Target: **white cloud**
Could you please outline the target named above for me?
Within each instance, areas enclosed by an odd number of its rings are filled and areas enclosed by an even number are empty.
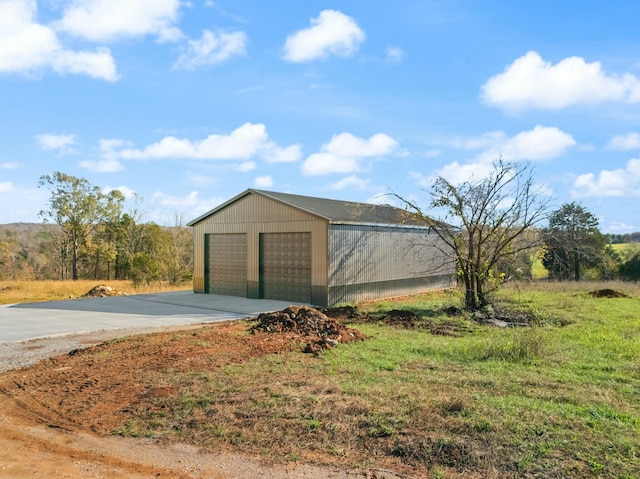
[[[209,211],[226,200],[219,197],[201,198],[197,191],[193,191],[183,197],[162,192],[157,192],[153,194],[150,201],[154,206],[154,214],[153,221],[157,221],[161,223],[166,222],[167,218],[171,218],[173,213],[177,211],[187,211],[195,218]]]
[[[427,150],[427,151],[423,153],[423,156],[427,158],[436,158],[442,155],[442,150],[438,149],[430,149],[432,150]]]
[[[612,138],[608,143],[607,147],[612,150],[621,150],[625,151],[632,150],[636,150],[640,149],[640,134],[635,132],[624,135],[618,135]]]
[[[138,193],[134,190],[126,186],[120,186],[113,188],[108,186],[103,188],[102,192],[104,193],[102,194],[107,194],[111,192],[112,191],[116,190],[120,191],[125,198],[126,199],[132,199],[136,198],[137,194]]]
[[[186,49],[174,64],[174,69],[181,69],[192,70],[196,68],[223,62],[232,56],[246,54],[247,37],[245,33],[240,31],[231,33],[221,32],[218,34],[209,30],[204,30],[202,37],[198,40],[189,40]]]
[[[474,150],[480,149],[484,150],[477,159],[489,163],[501,156],[507,161],[532,160],[530,161],[554,159],[564,153],[567,149],[576,145],[574,138],[569,134],[555,127],[549,127],[537,125],[531,130],[523,131],[512,137],[508,137],[504,131],[494,131],[485,133],[477,137],[455,138],[448,143],[455,148]]]
[[[365,34],[352,18],[336,10],[323,10],[318,17],[311,20],[311,26],[305,29],[300,30],[288,36],[284,47],[285,51],[284,59],[291,62],[304,62],[327,57],[331,54],[342,56],[349,56],[356,52],[360,45],[365,39]]]
[[[286,163],[295,162],[299,161],[302,155],[301,145],[293,145],[283,148],[279,148],[275,146],[266,150],[265,153],[265,160],[272,163]]]
[[[119,150],[129,145],[129,143],[119,139],[100,139],[96,154],[99,159],[93,160],[84,160],[79,163],[79,167],[95,172],[106,173],[110,173],[124,170],[125,168],[119,160]]]
[[[53,69],[60,74],[70,73],[75,74],[85,74],[94,78],[114,81],[118,79],[116,71],[115,62],[108,48],[104,47],[98,47],[95,52],[63,50],[59,51],[52,64]]]
[[[370,186],[371,182],[369,179],[364,179],[360,178],[355,175],[351,175],[331,184],[327,185],[327,188],[333,190],[343,190],[347,189],[354,190],[362,190],[366,189]]]
[[[124,167],[119,161],[111,159],[101,159],[99,160],[83,160],[78,163],[80,167],[94,172],[103,173],[110,173],[124,170]]]
[[[571,192],[574,197],[636,197],[640,196],[640,159],[630,159],[625,168],[610,170],[603,170],[597,175],[590,173],[581,175],[576,178]]]
[[[331,140],[321,148],[321,152],[313,154],[306,159],[302,166],[302,170],[305,175],[321,175],[333,173],[354,173],[363,169],[362,160],[368,158],[375,158],[393,153],[397,147],[397,142],[388,135],[380,133],[374,135],[367,139],[359,138],[349,133],[342,133],[333,136]]]
[[[263,176],[261,176],[254,179],[254,186],[258,188],[268,188],[273,186],[274,182],[271,176],[267,175]]]
[[[492,168],[492,162],[480,161],[466,164],[461,164],[457,162],[454,162],[436,171],[436,175],[446,179],[446,180],[455,185],[458,185],[468,181],[479,180],[488,176]],[[420,184],[425,187],[432,184],[431,178],[423,178]]]
[[[36,141],[41,149],[47,151],[57,150],[61,154],[67,153],[73,150],[71,148],[76,142],[76,135],[70,134],[54,134],[48,133],[46,134],[41,134],[36,136]]]
[[[560,109],[579,104],[595,104],[608,101],[640,102],[640,80],[632,74],[615,75],[604,72],[599,62],[587,63],[583,58],[575,56],[563,59],[555,65],[546,61],[535,51],[531,51],[516,60],[501,73],[492,77],[483,85],[481,95],[486,103],[507,110],[542,109]]]
[[[401,48],[395,47],[388,47],[386,50],[386,60],[391,63],[398,63],[403,61],[405,57],[405,52]]]
[[[0,0],[0,9],[2,13],[0,17],[0,72],[29,73],[46,68],[50,68],[60,74],[85,74],[92,77],[109,81],[114,81],[118,79],[114,60],[108,48],[99,48],[95,51],[76,51],[65,49],[60,44],[56,34],[51,28],[39,24],[34,21],[37,11],[37,3],[33,0]]]
[[[533,130],[525,131],[519,133],[514,137],[506,139],[505,141],[498,145],[504,159],[508,161],[525,160],[547,160],[555,158],[559,156],[568,148],[577,145],[572,136],[555,127],[547,127],[540,125],[536,125]],[[495,159],[496,155],[491,154],[492,160]]]
[[[238,164],[237,171],[242,172],[248,172],[256,169],[257,168],[257,164],[256,163],[252,161],[247,161],[249,162],[244,162],[239,165]]]
[[[512,137],[507,136],[504,131],[492,131],[476,137],[456,138],[449,142],[451,147],[470,150],[482,150],[471,163],[453,162],[439,169],[436,174],[455,184],[460,184],[467,181],[482,179],[490,173],[494,161],[499,158],[509,162],[520,161],[540,161],[549,160],[559,157],[569,148],[575,146],[576,142],[572,136],[555,127],[537,125],[531,130],[523,131]],[[424,186],[431,185],[431,178],[420,178],[418,183]]]
[[[12,182],[0,182],[0,193],[5,193],[13,191],[13,186]]]
[[[16,162],[3,162],[5,163],[0,163],[0,169],[9,170],[17,169],[21,167],[22,166],[20,163]]]
[[[73,0],[65,9],[63,18],[53,26],[58,29],[67,33],[93,41],[107,41],[127,37],[137,37],[152,34],[158,35],[162,41],[178,38],[176,30],[172,25],[177,19],[180,6],[180,0]]]
[[[636,231],[637,227],[632,226],[622,222],[616,221],[612,221],[607,229],[609,231],[615,233],[619,233],[632,232]]]
[[[261,155],[269,159],[278,148],[275,143],[269,140],[265,125],[259,124],[246,123],[227,135],[213,134],[202,140],[196,141],[169,136],[162,139],[158,142],[147,146],[143,149],[123,149],[118,154],[119,158],[140,160],[149,159],[177,158],[213,160],[247,160],[257,155]],[[287,151],[287,147],[281,151]]]

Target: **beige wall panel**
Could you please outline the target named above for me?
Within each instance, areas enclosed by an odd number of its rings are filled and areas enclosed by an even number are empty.
[[[205,219],[193,226],[193,263],[194,267],[193,284],[194,291],[204,293],[204,277],[205,267],[204,262],[205,234],[222,233],[247,233],[248,257],[248,281],[257,283],[259,279],[259,233],[295,232],[310,232],[312,237],[312,285],[328,287],[328,223],[323,219],[287,206],[273,200],[256,195],[248,195],[212,216]]]
[[[203,220],[202,223],[213,223],[220,224],[263,222],[290,222],[310,220],[317,221],[322,219],[316,216],[288,206],[268,198],[257,195],[251,194],[242,198],[213,215]]]

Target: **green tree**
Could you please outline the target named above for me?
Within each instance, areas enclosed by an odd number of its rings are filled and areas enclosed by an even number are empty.
[[[465,288],[465,309],[476,310],[489,304],[488,294],[499,286],[506,272],[499,267],[509,265],[513,259],[539,245],[538,235],[528,234],[533,227],[545,218],[549,198],[540,194],[534,183],[531,164],[525,163],[510,163],[498,158],[487,176],[478,180],[470,180],[457,185],[440,176],[434,178],[430,192],[431,199],[430,207],[444,213],[439,220],[433,219],[416,203],[398,195],[394,195],[404,203],[412,213],[418,215],[442,241],[446,246],[442,251],[457,261],[459,277]]]
[[[176,213],[174,216],[174,222],[172,226],[168,228],[168,236],[164,243],[165,254],[163,256],[167,279],[170,284],[178,284],[186,280],[191,278],[192,266],[192,238],[190,229],[185,226],[184,217],[180,214]]]
[[[49,209],[41,211],[40,215],[45,222],[52,221],[60,226],[59,237],[57,242],[60,246],[61,261],[65,264],[69,261],[71,268],[71,275],[73,280],[78,280],[78,263],[82,249],[87,245],[91,236],[98,225],[117,217],[121,214],[124,197],[117,189],[107,193],[103,193],[98,186],[91,185],[87,180],[59,172],[55,172],[51,175],[43,175],[39,181],[39,187],[46,187],[50,190]],[[61,273],[64,280],[65,269],[63,265]],[[68,251],[70,258],[66,257]]]
[[[640,244],[636,244],[627,245],[627,246],[622,252],[621,264],[619,270],[619,272],[621,279],[629,281],[640,281]]]
[[[573,202],[563,205],[550,215],[548,227],[544,231],[544,239],[545,247],[542,260],[544,267],[548,270],[550,278],[561,280],[573,279],[578,281],[583,277],[583,270],[597,266],[602,260],[604,249],[606,245],[606,237],[600,232],[598,219],[582,205]]]

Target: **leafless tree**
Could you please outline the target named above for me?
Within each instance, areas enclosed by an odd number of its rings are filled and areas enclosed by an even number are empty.
[[[408,210],[422,219],[440,238],[457,262],[459,278],[465,289],[465,309],[476,310],[489,304],[487,294],[494,290],[503,280],[502,272],[497,267],[527,249],[539,246],[538,235],[524,234],[545,219],[551,199],[535,185],[531,163],[507,163],[500,157],[493,164],[490,173],[482,179],[468,181],[457,185],[440,176],[435,177],[431,185],[429,207],[442,212],[442,218],[433,219],[418,203],[398,194],[392,194],[405,204]]]

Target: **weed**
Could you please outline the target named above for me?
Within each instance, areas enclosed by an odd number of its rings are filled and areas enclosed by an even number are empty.
[[[122,426],[112,431],[113,434],[125,437],[127,436],[131,437],[142,438],[151,438],[156,435],[155,431],[148,429],[144,422],[132,420],[133,421],[128,421]]]

